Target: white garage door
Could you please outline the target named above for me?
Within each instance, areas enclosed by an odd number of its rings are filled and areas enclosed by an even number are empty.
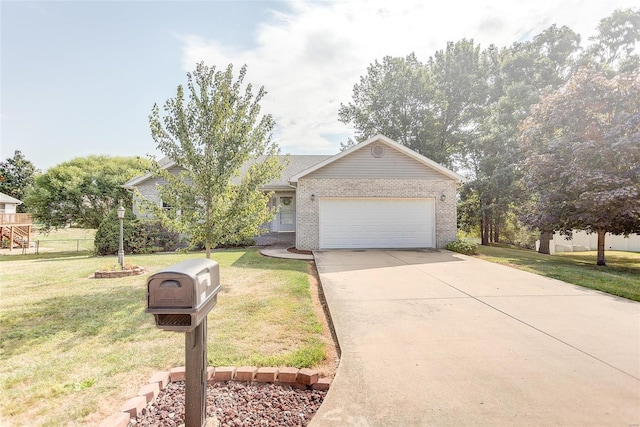
[[[345,248],[412,248],[435,247],[434,198],[410,199],[372,198],[322,198],[319,205],[319,215],[320,249]]]

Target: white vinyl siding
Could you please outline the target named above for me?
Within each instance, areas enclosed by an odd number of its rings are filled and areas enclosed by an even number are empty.
[[[410,199],[392,198],[322,198],[319,204],[319,227],[320,249],[353,248],[428,248],[435,247],[435,215],[434,208],[435,204],[433,198],[414,198]]]

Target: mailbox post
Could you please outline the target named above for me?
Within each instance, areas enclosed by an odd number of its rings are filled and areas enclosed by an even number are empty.
[[[206,397],[207,383],[206,379],[207,359],[207,313],[217,304],[217,295],[220,290],[219,266],[217,262],[207,259],[190,259],[174,265],[149,277],[147,284],[147,312],[153,314],[158,328],[170,331],[185,332],[185,427],[204,427],[206,423]]]

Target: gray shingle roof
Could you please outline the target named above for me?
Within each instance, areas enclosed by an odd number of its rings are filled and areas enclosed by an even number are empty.
[[[289,179],[293,176],[331,157],[331,155],[290,155],[286,156],[280,155],[278,157],[281,163],[282,163],[287,156],[290,161],[284,168],[279,179],[272,181],[263,187],[266,189],[285,188],[289,188]],[[246,164],[240,169],[241,177],[249,169],[250,164]],[[257,160],[259,162],[264,159],[264,156],[260,156]]]
[[[264,188],[268,190],[282,188],[289,188],[289,178],[333,156],[330,155],[288,155],[289,162],[282,171],[280,178],[267,184]],[[148,173],[134,178],[123,185],[126,188],[132,188],[144,181],[151,178],[151,174]],[[167,156],[158,161],[161,167],[170,168],[174,163]],[[241,177],[246,173],[251,163],[247,162],[240,170]],[[282,163],[287,156],[281,155],[278,157]],[[264,159],[264,155],[257,158],[258,162]]]

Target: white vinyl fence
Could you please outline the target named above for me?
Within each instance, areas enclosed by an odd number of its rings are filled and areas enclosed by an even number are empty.
[[[584,231],[574,231],[572,238],[555,233],[553,239],[550,243],[550,253],[592,251],[597,250],[597,234],[593,233],[589,234]],[[605,237],[605,249],[610,250],[628,251],[635,252],[640,252],[640,234],[632,234],[626,237],[622,235],[614,235],[607,233]],[[539,241],[536,241],[536,248],[539,248]]]

